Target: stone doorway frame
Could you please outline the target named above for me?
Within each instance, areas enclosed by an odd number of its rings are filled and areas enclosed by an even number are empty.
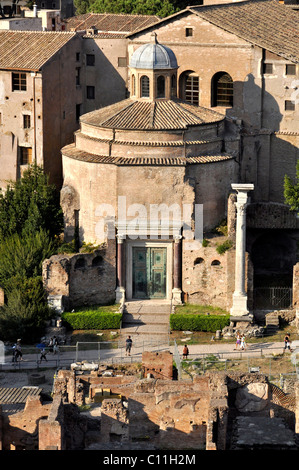
[[[167,258],[166,265],[166,294],[165,299],[160,300],[172,300],[173,278],[173,250],[174,240],[134,240],[126,239],[126,247],[125,251],[126,255],[126,271],[125,275],[126,293],[126,300],[134,300],[133,295],[133,257],[132,255],[133,251],[133,247],[143,247],[148,248],[152,247],[159,248],[166,248],[166,254]]]

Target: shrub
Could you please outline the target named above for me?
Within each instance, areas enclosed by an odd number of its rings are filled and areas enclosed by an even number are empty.
[[[176,314],[172,314],[170,317],[170,328],[173,330],[183,330],[198,331],[215,332],[218,330],[222,330],[224,327],[229,325],[230,319],[230,315],[204,315],[188,314],[184,315]]]
[[[228,250],[233,246],[233,244],[232,240],[228,239],[227,240],[217,246],[216,250],[218,254],[222,254],[226,252]]]
[[[72,329],[77,330],[89,330],[93,329],[97,330],[112,329],[119,329],[122,317],[122,314],[117,312],[107,312],[99,310],[90,310],[75,312],[67,312],[63,313],[62,317],[63,321],[67,323]]]

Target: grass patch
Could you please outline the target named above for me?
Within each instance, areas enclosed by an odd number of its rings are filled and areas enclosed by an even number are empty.
[[[214,307],[209,305],[203,305],[193,304],[185,303],[187,304],[176,306],[175,309],[175,313],[178,314],[204,314],[223,315],[227,315],[230,313],[225,310],[218,307]]]

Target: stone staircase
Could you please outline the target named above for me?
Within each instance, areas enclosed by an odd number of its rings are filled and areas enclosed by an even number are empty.
[[[124,340],[129,334],[132,338],[133,342],[163,342],[168,341],[169,335],[169,319],[171,311],[171,303],[167,301],[148,300],[142,301],[136,301],[138,300],[125,302],[122,321],[121,336]]]
[[[274,312],[270,312],[265,315],[265,324],[267,332],[267,334],[272,335],[273,335],[278,331],[279,327],[279,313],[276,311],[272,311]]]

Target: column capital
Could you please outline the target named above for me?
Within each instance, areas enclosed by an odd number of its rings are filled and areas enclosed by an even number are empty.
[[[126,238],[126,235],[121,233],[117,234],[116,233],[117,243],[122,244]]]
[[[231,184],[232,189],[238,191],[238,193],[241,192],[247,193],[248,192],[254,190],[254,184],[250,184],[246,183],[242,184],[243,183],[235,183]]]

